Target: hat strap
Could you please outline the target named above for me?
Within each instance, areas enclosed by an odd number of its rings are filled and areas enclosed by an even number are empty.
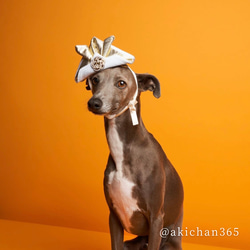
[[[137,99],[138,91],[138,83],[136,75],[131,69],[132,68],[128,67],[133,75],[133,76],[135,80],[136,86],[136,90],[132,100],[128,103],[120,113],[112,115],[105,115],[106,118],[111,119],[112,119],[119,116],[125,112],[125,111],[129,109],[132,121],[133,126],[137,125],[139,124],[136,111],[136,106],[134,106],[138,103],[136,99]]]

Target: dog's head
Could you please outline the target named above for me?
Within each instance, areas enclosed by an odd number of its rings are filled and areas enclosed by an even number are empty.
[[[92,75],[86,80],[86,88],[92,91],[93,96],[91,98],[88,102],[88,109],[92,112],[96,114],[108,115],[110,116],[119,114],[129,103],[133,98],[139,101],[139,97],[140,93],[148,90],[152,91],[154,96],[159,99],[160,95],[160,84],[158,80],[155,76],[148,74],[135,74],[126,66],[122,66],[111,68],[106,69]]]

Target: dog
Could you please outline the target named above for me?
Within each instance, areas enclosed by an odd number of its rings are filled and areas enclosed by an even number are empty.
[[[110,151],[104,175],[104,191],[106,200],[110,211],[109,218],[109,224],[112,250],[141,250],[146,249],[151,250],[182,249],[181,242],[181,236],[174,236],[170,234],[166,237],[161,237],[160,233],[162,228],[166,228],[170,232],[173,230],[181,229],[183,217],[183,188],[181,180],[178,174],[166,156],[162,148],[153,135],[148,132],[143,123],[140,111],[141,106],[140,97],[141,93],[148,90],[153,92],[154,97],[159,98],[161,94],[159,81],[156,77],[150,74],[136,74],[126,65],[120,65],[96,71],[87,78],[86,83],[86,88],[92,91],[92,96],[87,103],[89,111],[95,114],[104,116],[106,137]],[[124,230],[132,234],[137,235],[136,239],[124,242]]]
[[[139,249],[148,245],[148,249],[181,249],[179,236],[170,237],[166,240],[160,238],[160,230],[167,227],[171,230],[177,227],[181,227],[182,221],[182,212],[183,190],[180,178],[171,164],[165,155],[161,147],[155,139],[146,129],[141,119],[140,110],[140,93],[147,90],[153,91],[154,96],[160,98],[160,84],[156,77],[148,74],[137,74],[138,87],[137,106],[137,116],[139,121],[139,125],[133,127],[128,109],[120,115],[111,119],[105,118],[105,128],[107,140],[110,150],[110,154],[105,172],[104,183],[104,189],[105,195],[110,211],[109,223],[110,227],[112,245],[112,249]],[[133,96],[131,95],[135,92],[136,84],[132,73],[126,66],[107,69],[96,74],[89,78],[87,85],[91,84],[93,96],[88,102],[88,109],[95,114],[104,115],[112,115],[119,114]],[[128,242],[123,247],[123,232],[124,228],[127,232],[140,236],[135,240]]]

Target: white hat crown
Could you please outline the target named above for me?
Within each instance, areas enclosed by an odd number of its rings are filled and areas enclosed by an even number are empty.
[[[115,38],[114,36],[111,36],[102,41],[94,36],[91,40],[90,46],[84,45],[78,45],[75,47],[77,52],[82,55],[82,59],[77,70],[75,77],[75,82],[79,82],[83,81],[91,75],[96,72],[109,68],[126,64],[132,64],[136,58],[134,56],[112,45]]]

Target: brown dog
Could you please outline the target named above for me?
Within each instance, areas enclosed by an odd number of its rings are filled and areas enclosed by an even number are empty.
[[[93,96],[88,102],[88,109],[94,113],[105,116],[105,129],[110,152],[104,179],[104,189],[106,198],[110,211],[110,216],[109,221],[112,246],[112,250],[133,249],[165,250],[166,249],[181,249],[181,237],[168,235],[166,238],[161,238],[160,234],[161,228],[166,228],[170,231],[180,229],[182,225],[183,203],[183,190],[181,180],[160,146],[153,136],[147,131],[142,121],[140,113],[140,93],[147,90],[153,91],[153,95],[158,99],[160,96],[160,84],[155,76],[147,74],[138,74],[135,76],[131,70],[126,66],[106,69],[88,77],[87,84],[88,89],[91,85]],[[136,93],[136,111],[139,125],[134,126],[131,122],[130,110],[127,107],[129,102]],[[136,239],[123,243],[123,233],[124,229],[128,232],[139,236]]]

